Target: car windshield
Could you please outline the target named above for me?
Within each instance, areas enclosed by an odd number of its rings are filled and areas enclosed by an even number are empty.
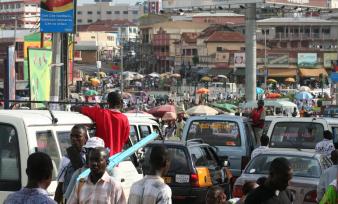
[[[253,159],[249,164],[245,171],[246,174],[269,174],[269,170],[271,162],[278,157],[283,157],[287,159],[290,163],[292,167],[293,171],[293,176],[303,177],[318,178],[319,178],[321,174],[321,170],[320,165],[317,159],[311,157],[311,158],[296,156],[275,155],[261,154],[254,158]]]
[[[271,137],[270,146],[276,148],[286,148],[309,149],[314,149],[317,142],[323,139],[323,134],[324,130],[323,125],[318,123],[304,122],[279,122],[275,124]]]
[[[237,123],[232,121],[221,121],[205,120],[203,121],[193,121],[190,126],[188,132],[187,140],[191,139],[200,138],[204,140],[207,143],[214,146],[239,146],[241,145],[241,141],[239,127]]]

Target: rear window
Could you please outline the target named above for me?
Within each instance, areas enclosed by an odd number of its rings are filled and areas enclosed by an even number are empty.
[[[241,145],[241,141],[239,127],[237,123],[232,121],[214,121],[210,120],[208,121],[193,121],[190,126],[188,132],[187,140],[191,139],[200,138],[204,140],[207,143],[213,146],[239,146]]]
[[[246,167],[245,173],[250,174],[269,174],[269,169],[271,164],[273,160],[281,156],[287,159],[290,163],[293,170],[293,176],[306,177],[315,178],[319,178],[321,174],[321,168],[319,163],[317,159],[313,158],[309,158],[297,156],[274,155],[269,155],[261,154],[256,157],[252,160],[247,168]]]
[[[168,171],[168,174],[172,173],[177,174],[189,174],[190,172],[189,164],[187,159],[187,155],[183,148],[173,147],[167,147],[168,152],[170,156],[170,167]],[[145,154],[143,164],[142,163],[144,174],[148,174],[150,170],[150,164],[149,160],[150,160],[151,147],[146,147],[145,150]]]
[[[287,148],[310,149],[314,149],[317,142],[322,141],[324,129],[322,125],[318,123],[304,122],[281,122],[275,124],[271,137],[270,146],[276,148]]]

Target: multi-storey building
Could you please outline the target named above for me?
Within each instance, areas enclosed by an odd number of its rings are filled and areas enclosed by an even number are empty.
[[[77,24],[80,25],[90,24],[95,22],[99,20],[127,20],[136,23],[140,17],[144,14],[144,9],[143,5],[116,4],[105,2],[99,2],[101,3],[89,4],[84,4],[77,7]]]
[[[0,0],[0,23],[1,27],[5,27],[7,29],[14,29],[15,25],[15,19],[17,22],[17,29],[25,29],[38,28],[39,17],[40,13],[39,0]]]

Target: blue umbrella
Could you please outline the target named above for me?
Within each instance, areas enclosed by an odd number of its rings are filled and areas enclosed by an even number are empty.
[[[258,87],[256,87],[256,93],[259,94],[264,94],[264,90],[262,88]]]
[[[309,92],[300,92],[296,94],[295,97],[297,100],[313,99],[312,93],[311,95]]]

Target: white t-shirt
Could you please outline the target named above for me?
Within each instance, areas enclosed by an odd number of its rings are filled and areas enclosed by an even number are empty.
[[[335,148],[333,144],[333,140],[329,140],[324,138],[321,142],[317,143],[315,148],[316,152],[327,156],[330,157],[331,157],[331,152],[336,149]]]

